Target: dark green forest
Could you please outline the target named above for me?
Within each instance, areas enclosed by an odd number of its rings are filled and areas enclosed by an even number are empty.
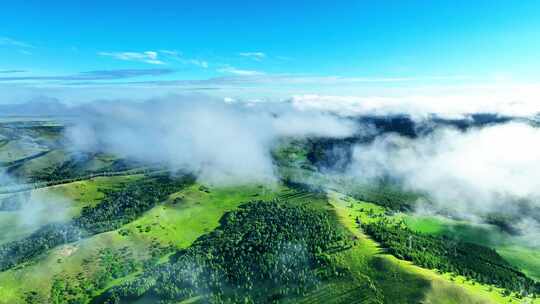
[[[132,221],[148,210],[164,200],[171,194],[178,191],[187,185],[191,184],[194,180],[193,176],[189,175],[174,177],[167,175],[147,176],[147,177],[129,184],[123,188],[118,190],[107,192],[105,198],[95,206],[83,208],[81,215],[66,223],[53,223],[44,226],[26,238],[0,245],[0,270],[5,270],[27,261],[51,248],[100,233],[117,229],[123,225]]]
[[[540,283],[536,282],[511,265],[494,250],[484,246],[456,240],[441,236],[435,236],[418,233],[400,225],[383,220],[372,223],[362,223],[361,226],[365,232],[378,242],[391,254],[401,259],[409,260],[420,266],[445,272],[449,272],[465,276],[478,282],[490,284],[515,292],[524,296],[530,294],[540,294]]]
[[[328,211],[314,209],[307,204],[297,206],[282,202],[265,202],[259,201],[246,204],[222,217],[220,228],[198,239],[192,246],[173,255],[170,262],[155,267],[129,283],[116,287],[109,291],[94,303],[122,303],[139,298],[158,299],[171,303],[200,295],[207,295],[210,303],[269,303],[280,299],[288,295],[301,295],[314,288],[321,280],[342,275],[344,271],[333,266],[328,261],[327,253],[342,250],[350,247],[350,236],[335,223],[335,219]]]

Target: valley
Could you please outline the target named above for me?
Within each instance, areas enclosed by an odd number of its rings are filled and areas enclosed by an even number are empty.
[[[389,183],[363,184],[354,179],[318,169],[305,141],[284,141],[272,152],[281,178],[273,184],[250,183],[223,185],[200,182],[188,173],[174,172],[159,166],[138,163],[102,153],[82,154],[67,151],[62,139],[63,126],[55,121],[24,122],[11,118],[2,124],[3,171],[11,177],[0,186],[0,303],[153,303],[159,299],[171,303],[480,303],[538,303],[540,258],[538,249],[525,246],[518,237],[489,224],[477,224],[440,215],[422,215],[414,212],[414,204],[423,194],[403,191]],[[470,257],[494,265],[525,282],[521,285],[500,282],[497,277],[472,264],[460,264],[469,254],[481,252],[490,255]],[[429,248],[413,247],[412,242],[439,242],[447,237],[467,252],[448,265],[451,257]],[[405,233],[403,244],[384,236],[392,233]],[[423,259],[427,249],[433,262]]]

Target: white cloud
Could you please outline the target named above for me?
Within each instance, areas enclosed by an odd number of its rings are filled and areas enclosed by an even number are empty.
[[[142,103],[116,102],[91,104],[81,110],[83,114],[74,126],[67,131],[71,139],[73,148],[89,151],[96,149],[152,163],[159,162],[170,165],[173,169],[184,169],[199,174],[200,179],[217,183],[258,182],[271,182],[276,180],[273,162],[270,151],[276,140],[283,136],[322,136],[341,137],[350,136],[354,130],[354,126],[351,122],[324,113],[294,111],[289,105],[269,103],[247,105],[242,103],[228,102],[203,96],[196,95],[166,99],[156,99]]]
[[[164,64],[164,62],[158,59],[158,52],[152,51],[146,51],[144,52],[99,52],[98,55],[103,56],[111,57],[119,60],[130,61],[143,62],[145,63],[159,65]]]
[[[208,63],[206,61],[191,59],[193,60],[190,60],[191,63],[197,65],[198,65],[204,68],[208,68]]]
[[[510,212],[517,209],[513,202],[527,198],[533,204],[540,208],[540,129],[524,123],[511,122],[462,132],[454,129],[441,129],[427,136],[414,139],[407,138],[393,134],[380,136],[371,143],[358,145],[355,149],[350,173],[367,181],[390,176],[400,180],[407,189],[426,193],[433,202],[442,209],[454,211],[461,215],[478,216],[491,212]]]
[[[240,76],[258,76],[266,74],[263,72],[252,70],[246,70],[238,69],[234,67],[230,66],[229,66],[216,70],[221,73],[225,73],[232,74]]]
[[[266,58],[266,54],[262,52],[242,52],[238,54],[243,57],[249,58],[253,60],[260,61]]]
[[[158,52],[169,58],[179,62],[183,64],[188,64],[198,66],[204,68],[208,68],[209,65],[207,61],[198,59],[186,58],[183,57],[181,53],[175,50],[161,50]]]
[[[17,40],[7,37],[0,37],[0,45],[9,46],[19,47],[24,48],[34,48],[34,46],[25,42]]]
[[[166,55],[175,56],[180,56],[180,52],[179,52],[175,50],[162,50],[158,51]]]
[[[512,116],[527,117],[540,113],[540,89],[536,87],[523,87],[515,88],[509,87],[505,89],[486,89],[468,93],[456,94],[441,92],[431,95],[373,96],[336,96],[314,95],[297,95],[290,98],[293,105],[300,109],[314,109],[336,113],[343,116],[366,115],[386,115],[407,114],[416,119],[428,117],[433,114],[447,118],[461,118],[469,114],[480,113],[489,113]]]

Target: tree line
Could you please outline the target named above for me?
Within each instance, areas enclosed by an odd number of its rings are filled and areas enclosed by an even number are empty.
[[[510,264],[493,249],[484,246],[452,239],[444,236],[435,236],[418,233],[398,224],[383,219],[372,223],[362,223],[361,226],[365,232],[382,245],[391,254],[401,259],[409,260],[420,266],[431,269],[458,274],[477,281],[477,282],[491,284],[517,293],[521,295],[540,294],[540,283],[531,279]]]
[[[52,223],[44,226],[26,238],[0,245],[0,272],[27,261],[48,250],[57,246],[74,241],[100,233],[117,229],[123,225],[132,221],[165,199],[171,194],[194,182],[194,178],[191,174],[173,178],[169,175],[148,175],[144,178],[127,184],[123,189],[107,192],[105,198],[95,206],[89,207],[84,207],[80,215],[66,223]]]
[[[94,303],[119,303],[141,298],[163,301],[165,303],[172,303],[202,295],[211,303],[270,303],[290,295],[302,295],[316,286],[321,280],[345,274],[345,270],[336,268],[329,261],[328,252],[345,249],[351,247],[349,235],[335,221],[328,211],[315,209],[306,205],[294,205],[277,201],[268,202],[254,201],[243,205],[237,210],[228,213],[221,218],[219,227],[210,233],[199,238],[188,248],[175,253],[168,263],[152,267],[135,280],[113,288],[101,297],[94,300]]]

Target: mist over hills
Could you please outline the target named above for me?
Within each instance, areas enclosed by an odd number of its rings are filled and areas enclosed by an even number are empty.
[[[128,160],[150,164],[160,163],[168,167],[195,172],[202,181],[233,184],[248,180],[256,180],[273,183],[277,180],[271,152],[279,138],[304,138],[309,140],[307,158],[321,172],[351,176],[365,182],[389,179],[408,190],[428,193],[429,199],[440,203],[440,209],[451,208],[462,215],[475,216],[504,208],[516,215],[520,211],[505,202],[525,200],[537,207],[539,193],[537,181],[539,147],[534,117],[515,117],[493,113],[464,113],[457,119],[434,114],[421,118],[403,114],[341,116],[333,111],[324,109],[304,109],[296,107],[294,102],[262,103],[255,104],[247,102],[226,103],[219,99],[202,95],[192,95],[149,100],[144,102],[108,101],[88,103],[77,106],[67,106],[54,99],[17,106],[3,106],[7,113],[22,115],[41,113],[77,116],[65,128],[62,135],[72,153],[103,153],[116,155]],[[464,204],[449,204],[457,199]]]
[[[0,304],[540,304],[540,42],[540,1],[427,1],[419,0],[261,1],[169,0],[143,1],[49,1],[4,1],[0,10]]]
[[[330,109],[301,108],[290,101],[269,103],[233,102],[203,95],[190,95],[152,99],[143,101],[119,100],[100,101],[68,106],[56,100],[45,100],[40,103],[1,106],[0,136],[1,177],[0,212],[12,212],[11,225],[23,236],[17,239],[12,232],[0,240],[0,258],[4,272],[34,259],[53,248],[100,237],[117,229],[122,237],[130,237],[123,226],[159,207],[156,200],[137,189],[162,195],[160,201],[175,191],[174,185],[196,184],[196,203],[215,189],[242,189],[247,185],[258,184],[262,193],[249,194],[251,199],[268,195],[293,201],[297,198],[304,204],[304,196],[327,207],[324,202],[337,191],[351,200],[361,202],[361,208],[355,211],[351,202],[346,212],[356,212],[356,225],[387,246],[385,235],[404,234],[418,242],[434,242],[431,248],[446,248],[449,239],[465,254],[459,259],[478,259],[469,255],[478,253],[499,266],[488,271],[508,271],[517,276],[506,283],[507,273],[494,279],[481,269],[453,262],[452,258],[435,255],[440,268],[452,270],[465,275],[473,271],[481,283],[495,283],[509,290],[520,290],[527,295],[534,290],[534,282],[518,270],[516,265],[535,276],[536,259],[530,265],[509,247],[529,253],[538,251],[540,230],[540,129],[535,115],[525,117],[504,115],[500,113],[463,113],[453,118],[436,113],[420,116],[401,113],[343,115]],[[145,270],[136,281],[118,285],[92,299],[97,303],[116,298],[130,298],[134,287],[173,271],[183,278],[187,275],[183,267],[222,276],[221,264],[199,253],[206,250],[216,251],[212,242],[220,242],[221,232],[215,232],[202,248],[196,245],[187,251],[179,251],[163,266],[136,266],[130,257],[117,258],[132,266],[123,270],[126,274],[141,268]],[[98,205],[87,205],[75,218],[71,201],[59,196],[32,196],[27,193],[50,187],[69,187],[95,178],[128,180],[118,186],[104,190],[104,198]],[[301,268],[300,275],[309,275],[309,288],[316,288],[314,273],[336,265],[318,257],[318,249],[278,243],[278,247],[298,250],[302,263],[282,266]],[[192,284],[214,284],[219,295],[229,288],[238,289],[237,282],[228,282],[235,288],[220,286],[224,280],[207,280],[203,277],[193,281],[181,296],[169,292],[174,280],[163,279],[163,283],[151,285],[146,293],[184,298],[199,292]],[[405,219],[421,221],[426,218],[441,225],[441,235],[425,237],[411,228],[395,231],[393,227],[409,227]],[[396,255],[431,269],[431,264],[416,259],[424,247],[415,248],[405,242],[389,249],[415,253],[409,257]],[[357,248],[341,235],[340,244],[324,247],[327,252],[340,252]],[[245,233],[233,221],[219,229]],[[179,189],[182,194],[170,206],[184,206],[182,197],[192,195]],[[511,264],[494,252],[491,247],[498,248],[511,259]],[[481,241],[470,240],[477,230],[486,235]],[[248,297],[263,297],[256,287]],[[295,289],[287,283],[280,283],[288,293]],[[153,229],[140,226],[137,233],[147,233]],[[186,174],[190,177],[178,184],[175,179]],[[461,235],[451,229],[471,229]],[[234,194],[228,193],[225,199],[244,194],[240,191]],[[367,208],[365,204],[374,204],[383,210]],[[42,216],[48,212],[56,212],[55,218]],[[268,254],[284,255],[267,247]],[[274,213],[271,203],[264,212]],[[102,222],[96,219],[102,216],[111,218]],[[262,214],[260,220],[273,222]],[[234,293],[234,297],[244,297],[244,293]],[[190,265],[192,257],[200,261]],[[176,252],[168,247],[162,252]],[[490,246],[469,250],[473,246]],[[160,219],[154,226],[164,225]],[[41,209],[30,206],[40,203]]]

